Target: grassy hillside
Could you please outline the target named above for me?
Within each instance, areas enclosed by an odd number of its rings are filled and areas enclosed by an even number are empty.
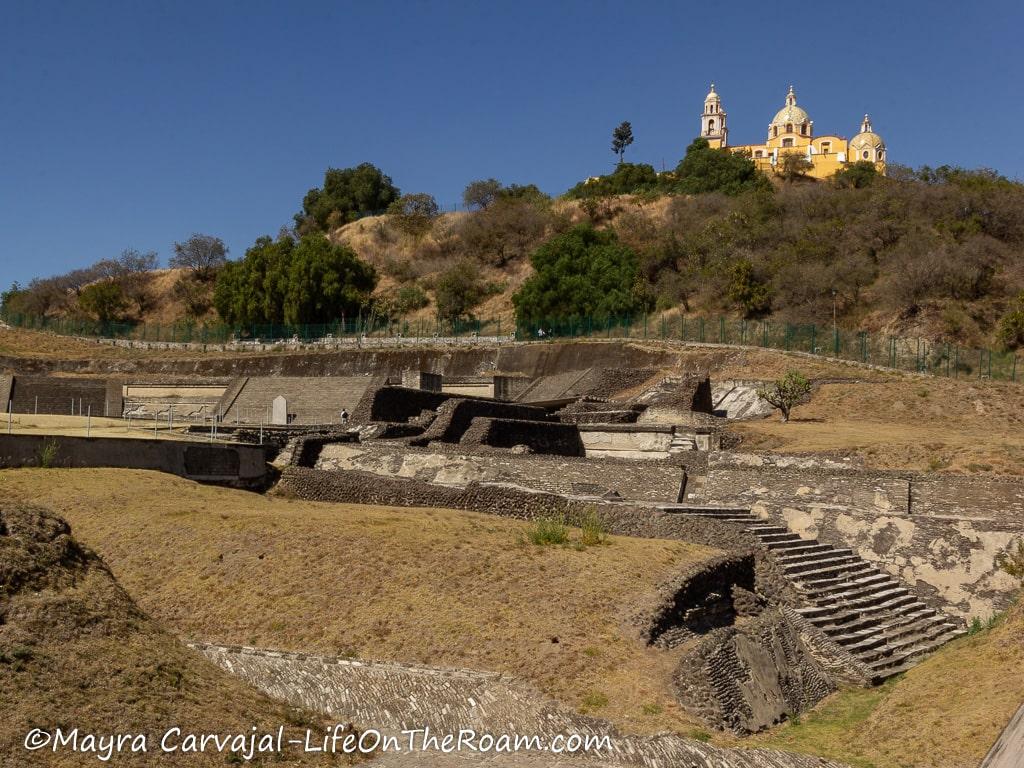
[[[945,169],[913,171],[895,169],[894,178],[875,178],[860,188],[825,182],[796,181],[729,196],[714,192],[692,195],[660,193],[582,195],[581,199],[548,199],[541,195],[500,198],[481,210],[441,214],[413,234],[393,215],[369,216],[327,230],[332,241],[348,245],[379,274],[372,312],[418,319],[452,312],[452,291],[470,297],[465,313],[509,324],[513,315],[512,296],[533,273],[529,256],[544,242],[580,223],[611,230],[637,255],[635,290],[656,323],[661,312],[757,318],[830,324],[834,311],[841,327],[881,334],[939,339],[971,346],[1024,345],[1024,199],[1024,186],[991,173]],[[181,275],[171,269],[133,279],[132,292],[147,295],[146,300],[123,311],[126,318],[160,324],[184,318],[189,301],[174,289]],[[81,313],[77,300],[78,284],[57,280],[60,290],[39,288],[44,295],[18,304],[57,315]],[[197,319],[213,319],[209,303],[200,301]],[[209,300],[213,284],[202,284]]]
[[[645,648],[624,623],[663,580],[712,554],[712,550],[676,541],[613,538],[608,545],[584,548],[540,547],[523,541],[527,524],[476,513],[309,503],[203,486],[158,473],[110,470],[20,470],[0,472],[0,496],[49,503],[72,522],[82,539],[99,552],[140,606],[176,632],[196,640],[509,672],[535,684],[570,708],[586,709],[638,732],[699,727],[675,702],[669,683],[678,653]]]
[[[228,755],[212,753],[178,758],[157,755],[160,736],[169,728],[180,727],[183,732],[245,734],[254,725],[266,733],[289,723],[289,734],[298,735],[298,724],[318,725],[320,719],[273,702],[191,651],[136,606],[98,557],[71,537],[65,523],[45,509],[16,504],[5,491],[0,502],[0,713],[0,765],[83,766],[100,762],[92,754],[26,750],[21,746],[30,729],[79,728],[81,734],[147,734],[150,753],[132,756],[130,764],[144,766],[184,763],[201,766],[224,766]],[[284,764],[344,765],[344,760],[304,760],[296,752]]]
[[[785,725],[770,734],[753,739],[760,745],[827,756],[863,768],[975,768],[1024,699],[1024,606],[1018,601],[994,628],[954,641],[902,676],[876,689],[842,691],[825,700],[797,723]]]

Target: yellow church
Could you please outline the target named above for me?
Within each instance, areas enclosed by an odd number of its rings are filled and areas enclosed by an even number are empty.
[[[769,123],[766,143],[730,146],[728,142],[727,116],[713,83],[704,101],[704,110],[701,116],[701,135],[714,148],[729,148],[749,155],[761,171],[770,173],[781,169],[782,157],[787,153],[800,153],[812,164],[805,175],[824,180],[851,163],[861,161],[872,162],[880,173],[885,174],[886,146],[881,137],[873,131],[869,116],[865,114],[859,133],[848,141],[839,135],[814,136],[814,123],[804,109],[798,106],[793,86],[790,86],[784,105]]]

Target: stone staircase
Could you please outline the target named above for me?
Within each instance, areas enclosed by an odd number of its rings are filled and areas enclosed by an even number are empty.
[[[741,526],[756,539],[807,602],[807,606],[795,610],[867,667],[875,684],[912,667],[924,656],[966,632],[953,619],[926,605],[894,577],[883,572],[850,550],[803,538],[782,525],[758,518],[747,509],[675,504],[664,504],[657,508],[666,512],[706,517]]]

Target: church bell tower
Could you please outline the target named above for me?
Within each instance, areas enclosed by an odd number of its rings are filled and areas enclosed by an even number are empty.
[[[722,108],[720,97],[715,90],[713,82],[705,99],[703,113],[701,117],[701,137],[706,138],[712,148],[721,148],[727,146],[727,136],[728,132],[725,112]]]

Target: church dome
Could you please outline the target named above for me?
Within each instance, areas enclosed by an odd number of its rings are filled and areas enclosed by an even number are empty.
[[[715,90],[714,82],[710,85],[710,89],[705,99],[705,103],[712,102],[716,102],[720,101],[720,97]]]
[[[873,131],[869,116],[865,115],[861,128],[861,132],[852,138],[849,145],[852,150],[862,150],[866,149],[885,150],[885,144],[883,139],[878,134]]]
[[[778,126],[784,131],[786,125],[798,126],[804,123],[811,123],[809,116],[805,110],[797,105],[793,86],[790,86],[789,92],[786,98],[786,105],[777,112],[769,126]]]

